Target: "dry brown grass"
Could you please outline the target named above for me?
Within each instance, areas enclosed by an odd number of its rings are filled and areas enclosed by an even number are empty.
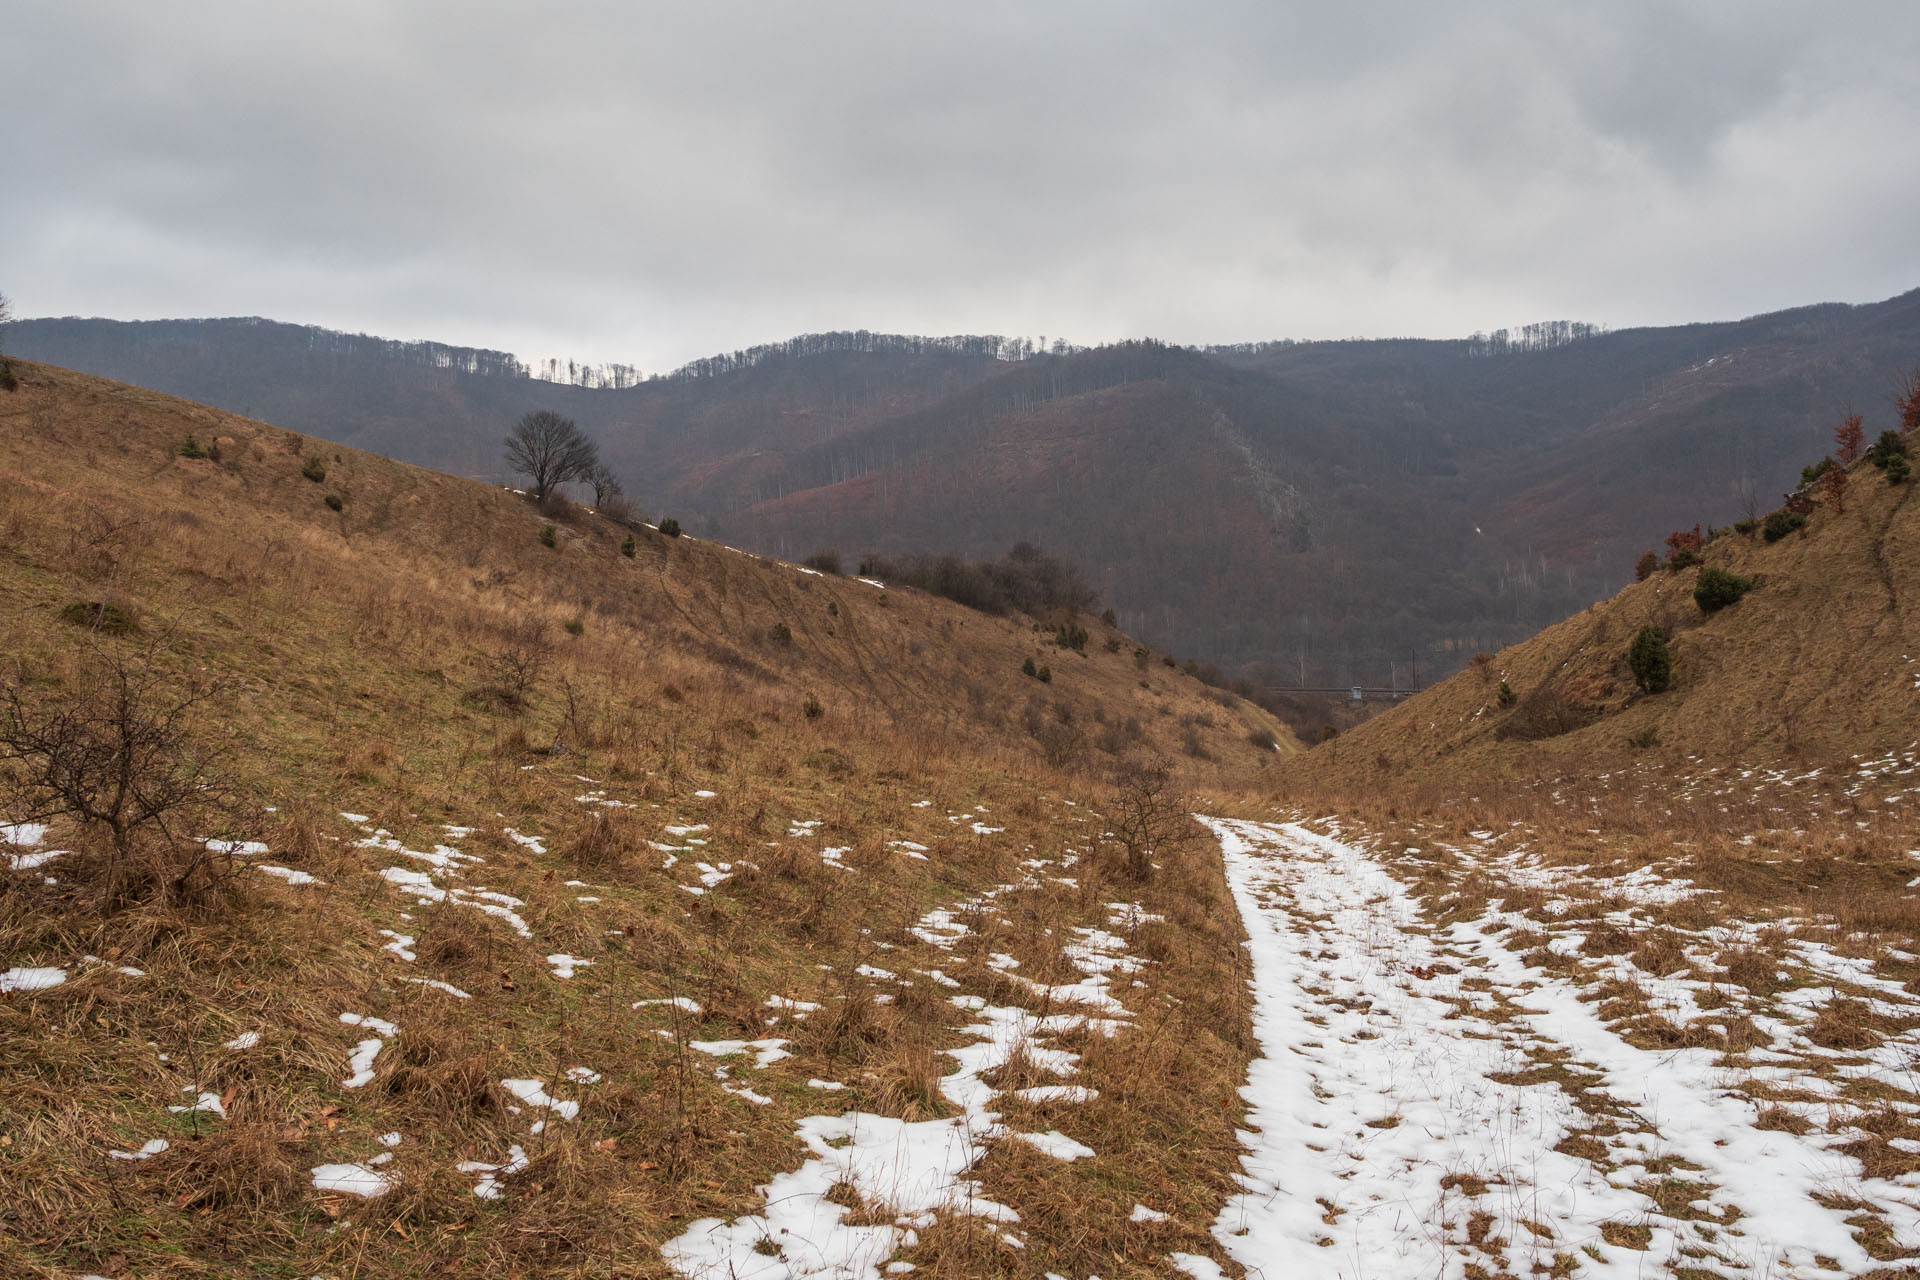
[[[54,865],[60,885],[0,872],[0,955],[75,966],[67,984],[0,1005],[0,1182],[11,1188],[0,1257],[7,1274],[211,1275],[248,1268],[358,1277],[476,1273],[603,1278],[662,1274],[656,1246],[695,1216],[753,1212],[766,1178],[799,1162],[795,1118],[836,1104],[935,1116],[963,1016],[930,980],[880,989],[848,978],[856,963],[984,974],[904,933],[923,912],[1016,880],[1029,850],[1091,849],[1113,757],[1087,734],[1043,742],[1020,727],[1030,632],[915,593],[809,577],[696,540],[643,536],[629,561],[611,525],[574,517],[556,550],[537,543],[540,516],[504,492],[327,447],[328,486],[346,499],[336,515],[298,473],[314,441],[132,389],[27,366],[23,391],[0,400],[0,671],[58,688],[76,676],[76,630],[57,616],[84,582],[178,636],[177,675],[211,671],[227,681],[202,723],[243,741],[231,782],[262,811],[244,834],[327,884],[300,888],[234,869],[226,897],[109,910],[93,898],[85,850]],[[1015,1152],[981,1170],[989,1194],[1021,1207],[1033,1224],[1024,1256],[956,1219],[924,1233],[914,1255],[933,1274],[1147,1274],[1167,1248],[1213,1249],[1203,1228],[1233,1184],[1238,1083],[1250,1048],[1243,961],[1218,863],[1198,844],[1123,892],[1087,857],[1078,884],[1010,894],[963,955],[1007,945],[1062,981],[1061,931],[1106,923],[1104,902],[1123,893],[1166,917],[1135,940],[1148,965],[1134,1026],[1115,1039],[1067,1037],[1100,1101],[1058,1118],[1102,1153],[1070,1166]],[[1230,807],[1272,775],[1278,755],[1246,741],[1269,718],[1215,701],[1196,681],[1095,649],[1057,659],[1042,725],[1140,724],[1129,750],[1173,756],[1179,781]],[[482,859],[465,881],[520,898],[533,941],[465,905],[415,903],[377,874],[407,859],[359,848],[340,811],[363,813],[415,851],[446,841]],[[499,1081],[525,1075],[556,1083],[575,1064],[602,1070],[577,1120],[531,1140]],[[367,1203],[314,1193],[307,1169],[371,1156],[384,1132],[401,1132],[395,1193]],[[762,1071],[731,1063],[772,1105],[732,1096],[687,1039],[789,1037],[800,1056]],[[365,1089],[343,1090],[351,1010],[397,1022]],[[482,1204],[457,1160],[499,1161],[519,1140],[533,1163]],[[166,1112],[188,1086],[231,1098],[229,1122]],[[672,821],[709,826],[672,870],[650,845]],[[733,876],[698,897],[683,891],[694,862],[729,862]],[[171,445],[188,432],[225,439],[218,462],[175,457]],[[166,1133],[176,1149],[133,1166],[104,1157]],[[984,806],[1003,834],[986,838],[944,818]],[[1180,1226],[1127,1223],[1136,1200],[1176,1213]],[[768,1008],[770,995],[823,1003],[798,1022]],[[595,961],[563,982],[544,959],[558,950]],[[412,965],[385,950],[381,927],[415,938]],[[808,1072],[847,1079],[844,1095],[809,1092]],[[546,840],[544,858],[505,837],[505,826]],[[890,850],[897,838],[933,847],[929,863]],[[634,1001],[671,996],[699,1001],[700,1014]],[[436,978],[470,993],[466,1001],[400,978]],[[846,871],[823,866],[820,847],[848,847]],[[602,789],[633,808],[577,804]],[[253,1030],[262,1043],[242,1053],[223,1044]],[[819,820],[816,837],[789,837],[794,820]],[[782,622],[792,644],[754,643]]]

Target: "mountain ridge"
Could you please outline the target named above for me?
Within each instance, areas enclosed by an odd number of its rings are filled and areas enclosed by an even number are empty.
[[[995,554],[1024,539],[1080,559],[1128,627],[1162,650],[1208,658],[1264,684],[1387,684],[1389,665],[1445,673],[1473,652],[1510,643],[1618,588],[1638,553],[1675,526],[1727,520],[1785,488],[1851,399],[1877,427],[1886,384],[1920,352],[1920,291],[1869,305],[1822,304],[1728,322],[1593,333],[1537,350],[1505,351],[1471,340],[1393,339],[1194,350],[1144,342],[999,360],[1000,341],[829,334],[713,359],[704,372],[603,390],[538,382],[493,359],[487,375],[353,357],[242,350],[277,329],[234,328],[137,347],[95,322],[20,321],[12,340],[17,351],[221,402],[240,401],[283,424],[463,473],[498,476],[497,435],[521,411],[552,406],[590,429],[646,507],[755,549],[797,558],[816,550]]]

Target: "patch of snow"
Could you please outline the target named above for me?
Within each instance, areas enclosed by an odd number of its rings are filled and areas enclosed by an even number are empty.
[[[509,1146],[507,1161],[497,1164],[492,1164],[475,1161],[464,1161],[454,1166],[457,1172],[483,1174],[472,1191],[475,1196],[487,1200],[497,1200],[504,1194],[499,1184],[500,1179],[519,1173],[530,1165],[530,1161],[521,1146],[515,1144]]]
[[[343,1025],[361,1026],[385,1038],[391,1038],[399,1035],[399,1028],[391,1022],[380,1018],[352,1013],[341,1013],[339,1020]]]
[[[260,1043],[262,1037],[260,1031],[247,1031],[224,1043],[224,1047],[230,1050],[242,1051],[254,1048]]]
[[[225,1105],[219,1094],[208,1091],[199,1091],[192,1105],[170,1105],[168,1111],[178,1114],[185,1114],[197,1112],[210,1112],[225,1120],[227,1114]],[[191,1093],[196,1092],[191,1085],[181,1091]]]
[[[0,994],[47,989],[64,983],[68,977],[65,969],[54,967],[14,967],[0,974]]]
[[[170,1143],[164,1139],[154,1139],[147,1142],[136,1152],[129,1152],[118,1150],[111,1150],[107,1153],[111,1158],[124,1161],[143,1161],[170,1149]]]
[[[274,865],[255,865],[255,870],[285,880],[289,885],[298,886],[308,885],[323,886],[327,883],[306,871]]]
[[[530,1106],[541,1107],[551,1110],[564,1120],[572,1120],[578,1116],[579,1105],[577,1101],[555,1099],[547,1093],[543,1080],[536,1079],[509,1079],[501,1081],[503,1088]]]
[[[512,908],[523,904],[521,900],[502,894],[487,893],[478,890],[446,889],[434,883],[429,874],[402,867],[391,867],[383,870],[379,875],[422,903],[449,902],[474,909],[504,920],[523,938],[532,938],[532,931]]]
[[[1045,1154],[1060,1160],[1069,1162],[1078,1159],[1094,1157],[1097,1153],[1092,1149],[1055,1130],[1051,1130],[1041,1133],[1014,1133],[1014,1137],[1031,1145]]]
[[[374,1198],[385,1194],[394,1189],[396,1179],[362,1163],[348,1164],[327,1164],[315,1167],[311,1171],[313,1185],[318,1191],[349,1195],[364,1198]]]
[[[555,978],[566,980],[573,977],[577,968],[590,967],[596,963],[592,960],[579,958],[563,953],[557,953],[546,956],[547,963],[553,968]]]
[[[1038,1037],[1063,1031],[1082,1021],[1069,1016],[1038,1017],[1023,1010],[988,1006],[982,998],[961,996],[953,1002],[980,1019],[964,1031],[976,1040],[949,1052],[959,1068],[939,1082],[943,1095],[962,1112],[945,1120],[909,1121],[862,1112],[805,1117],[796,1132],[813,1156],[794,1171],[780,1173],[760,1189],[765,1201],[759,1213],[729,1221],[713,1217],[695,1222],[661,1248],[664,1259],[679,1275],[717,1280],[721,1277],[874,1277],[940,1213],[979,1217],[999,1226],[1019,1221],[1013,1209],[985,1198],[968,1173],[995,1142],[1008,1136],[989,1105],[996,1091],[980,1078],[1022,1050],[1037,1059],[1056,1053],[1070,1071],[1074,1055],[1035,1048]],[[851,1210],[827,1197],[842,1184],[895,1218],[890,1224],[854,1225],[847,1222]]]
[[[255,856],[269,852],[269,847],[266,843],[257,841],[234,841],[215,839],[207,839],[203,843],[211,852],[236,856]]]
[[[767,1038],[753,1041],[736,1040],[704,1041],[688,1041],[688,1047],[711,1056],[722,1057],[744,1053],[750,1048],[756,1051],[756,1067],[764,1067],[793,1055],[783,1047],[790,1042],[784,1039]]]

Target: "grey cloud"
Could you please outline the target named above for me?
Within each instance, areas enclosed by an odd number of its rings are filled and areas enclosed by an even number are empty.
[[[1872,299],[1920,284],[1919,23],[1903,0],[1821,9],[1769,0],[1748,4],[1507,5],[771,4],[497,6],[481,3],[148,6],[78,0],[18,16],[0,108],[15,126],[0,210],[6,288],[24,314],[178,315],[247,312],[380,332],[665,366],[708,351],[831,326],[1050,334],[1090,341],[1143,333],[1196,341],[1365,333],[1452,333],[1558,315],[1622,324],[1714,317],[1822,298]]]

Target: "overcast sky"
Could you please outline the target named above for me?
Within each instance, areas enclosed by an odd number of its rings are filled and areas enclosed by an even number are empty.
[[[1874,301],[1920,285],[1920,4],[1905,0],[1682,3],[1045,3],[565,3],[63,1],[11,7],[0,62],[0,286],[21,314],[139,318],[252,314],[381,334],[665,368],[697,355],[826,328],[1044,335],[1088,343],[1146,334],[1184,342],[1392,334],[1444,336],[1556,317],[1623,325],[1726,318],[1818,300]]]

